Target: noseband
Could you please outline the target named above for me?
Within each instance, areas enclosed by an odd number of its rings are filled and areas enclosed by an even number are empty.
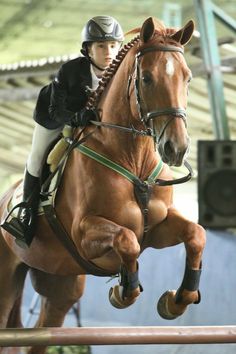
[[[139,88],[140,84],[140,58],[146,54],[152,52],[156,51],[165,52],[180,52],[183,56],[184,52],[180,47],[168,45],[170,46],[154,46],[145,48],[139,51],[136,55],[135,60],[135,64],[134,75],[135,79],[134,84],[135,88],[136,104],[138,109],[139,117],[140,121],[144,124],[146,130],[152,131],[151,136],[155,136],[151,122],[152,120],[164,115],[167,116],[171,116],[171,117],[164,126],[158,137],[158,142],[159,142],[166,128],[173,119],[177,117],[183,119],[186,126],[186,110],[183,108],[176,108],[170,107],[159,109],[149,112],[145,114],[143,113],[143,109],[141,104],[141,100]]]

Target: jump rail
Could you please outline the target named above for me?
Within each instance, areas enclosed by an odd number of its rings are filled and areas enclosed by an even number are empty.
[[[236,343],[236,326],[196,326],[192,327],[186,326],[171,326],[165,327],[163,326],[155,327],[94,327],[72,328],[65,328],[11,329],[0,329],[0,347],[42,346],[67,345],[111,345],[152,344],[202,344],[225,343]]]

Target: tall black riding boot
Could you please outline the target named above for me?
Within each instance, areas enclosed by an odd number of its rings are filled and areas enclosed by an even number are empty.
[[[16,242],[19,246],[23,248],[27,247],[31,244],[35,232],[37,217],[37,213],[40,197],[40,187],[39,178],[33,176],[26,170],[24,179],[23,192],[23,201],[13,207],[4,221],[0,226],[16,238]],[[17,216],[14,216],[14,212],[16,213],[17,210],[19,210]]]
[[[26,170],[25,172],[23,188],[23,200],[26,204],[22,208],[19,217],[19,221],[21,225],[24,232],[24,237],[22,241],[26,243],[28,246],[31,244],[34,234],[36,226],[37,216],[38,207],[40,198],[40,187],[39,178],[33,176]]]

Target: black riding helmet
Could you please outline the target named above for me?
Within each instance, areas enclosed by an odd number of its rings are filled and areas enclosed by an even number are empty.
[[[96,16],[89,20],[84,27],[81,34],[82,46],[81,53],[86,56],[90,59],[88,55],[88,44],[91,44],[92,42],[107,41],[114,41],[121,42],[124,40],[124,36],[123,31],[120,25],[117,20],[110,16]],[[94,63],[92,64],[97,66]]]

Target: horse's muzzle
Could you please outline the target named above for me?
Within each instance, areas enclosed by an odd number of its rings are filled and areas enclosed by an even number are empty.
[[[189,137],[186,142],[186,144],[181,145],[181,147],[177,146],[179,145],[174,145],[172,141],[170,140],[165,141],[162,145],[161,142],[158,146],[158,151],[161,157],[163,162],[166,163],[171,166],[181,166],[184,160],[185,159],[189,149]]]

